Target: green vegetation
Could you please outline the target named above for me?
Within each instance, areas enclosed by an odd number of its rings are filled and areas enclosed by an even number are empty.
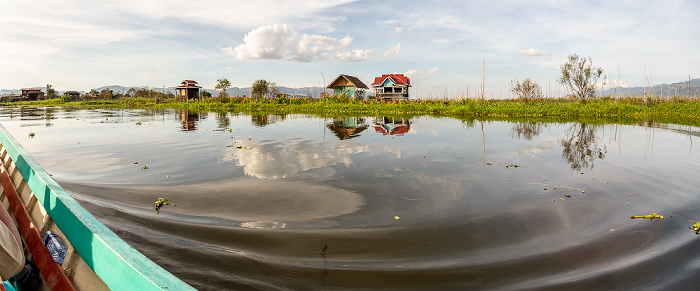
[[[212,98],[182,102],[172,99],[156,102],[154,98],[125,98],[118,100],[102,100],[69,102],[61,98],[49,100],[7,103],[0,103],[0,106],[41,106],[94,107],[149,108],[147,107],[224,111],[250,113],[292,114],[317,114],[327,116],[382,116],[386,115],[403,116],[415,116],[422,115],[456,117],[460,119],[477,118],[538,119],[550,119],[554,121],[579,120],[594,118],[621,119],[636,121],[649,120],[660,122],[700,126],[700,98],[616,98],[606,97],[590,99],[563,98],[559,99],[538,98],[515,100],[481,100],[477,99],[405,101],[397,102],[357,101],[339,96],[332,96],[322,99],[300,98],[290,98],[286,96],[281,96],[274,99],[263,98],[259,100],[247,97]]]

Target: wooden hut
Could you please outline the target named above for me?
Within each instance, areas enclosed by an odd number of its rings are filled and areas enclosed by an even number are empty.
[[[375,94],[379,99],[386,100],[408,100],[409,96],[410,79],[402,74],[385,74],[380,77],[376,77],[372,85],[375,90]]]
[[[33,88],[22,88],[21,91],[21,97],[22,99],[31,101],[44,99],[43,98],[44,96],[44,92],[39,89]]]
[[[77,91],[68,91],[64,92],[64,95],[69,95],[71,98],[71,100],[78,100],[80,97],[81,93]]]
[[[180,86],[176,87],[177,92],[180,98],[180,100],[186,100],[197,99],[199,96],[199,92],[200,86],[197,86],[197,82],[192,80],[185,80],[183,81],[182,81]]]
[[[341,74],[325,88],[334,90],[334,95],[341,95],[345,94],[349,98],[364,98],[364,90],[369,88],[360,80],[357,77],[343,74]]]

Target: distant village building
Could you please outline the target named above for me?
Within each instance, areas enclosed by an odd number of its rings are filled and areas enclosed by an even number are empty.
[[[33,88],[22,88],[21,91],[21,98],[25,100],[32,101],[43,99],[44,95],[44,92],[39,89]]]
[[[71,100],[78,100],[81,94],[80,92],[76,91],[68,91],[64,92],[64,95],[69,95],[71,98]]]
[[[197,82],[192,80],[183,80],[185,81],[181,82],[181,86],[176,87],[177,92],[180,98],[180,100],[189,100],[198,98],[200,86],[197,86]]]
[[[365,84],[356,77],[347,75],[341,74],[325,88],[334,90],[334,95],[340,95],[344,94],[350,98],[364,98],[364,90],[367,90],[368,88]]]
[[[375,94],[379,99],[388,100],[408,100],[409,96],[410,79],[402,74],[385,74],[380,77],[376,77],[372,85],[375,90]]]

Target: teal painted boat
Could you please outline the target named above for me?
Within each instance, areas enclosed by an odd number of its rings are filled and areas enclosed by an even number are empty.
[[[37,264],[41,275],[40,289],[51,290],[193,290],[195,289],[159,266],[129,245],[113,232],[97,220],[74,199],[51,177],[42,168],[10,134],[4,127],[0,124],[0,179],[2,183],[0,202],[14,218],[24,244],[25,256]],[[63,264],[56,263],[44,245],[42,238],[47,231],[51,231],[62,237],[68,246],[68,251]]]

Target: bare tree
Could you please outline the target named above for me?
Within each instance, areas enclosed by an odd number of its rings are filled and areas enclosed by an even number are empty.
[[[280,93],[280,89],[278,85],[274,82],[270,82],[268,88],[268,92],[270,96],[270,98],[274,98]]]
[[[581,99],[591,98],[595,96],[596,90],[596,85],[598,80],[603,74],[603,69],[599,67],[593,67],[591,57],[585,58],[579,57],[576,53],[568,56],[568,62],[561,65],[561,76],[557,81],[561,84],[569,87],[572,91],[573,95]]]
[[[529,77],[521,82],[516,79],[511,81],[511,91],[520,99],[534,99],[542,97],[542,90],[540,85],[533,81]]]

